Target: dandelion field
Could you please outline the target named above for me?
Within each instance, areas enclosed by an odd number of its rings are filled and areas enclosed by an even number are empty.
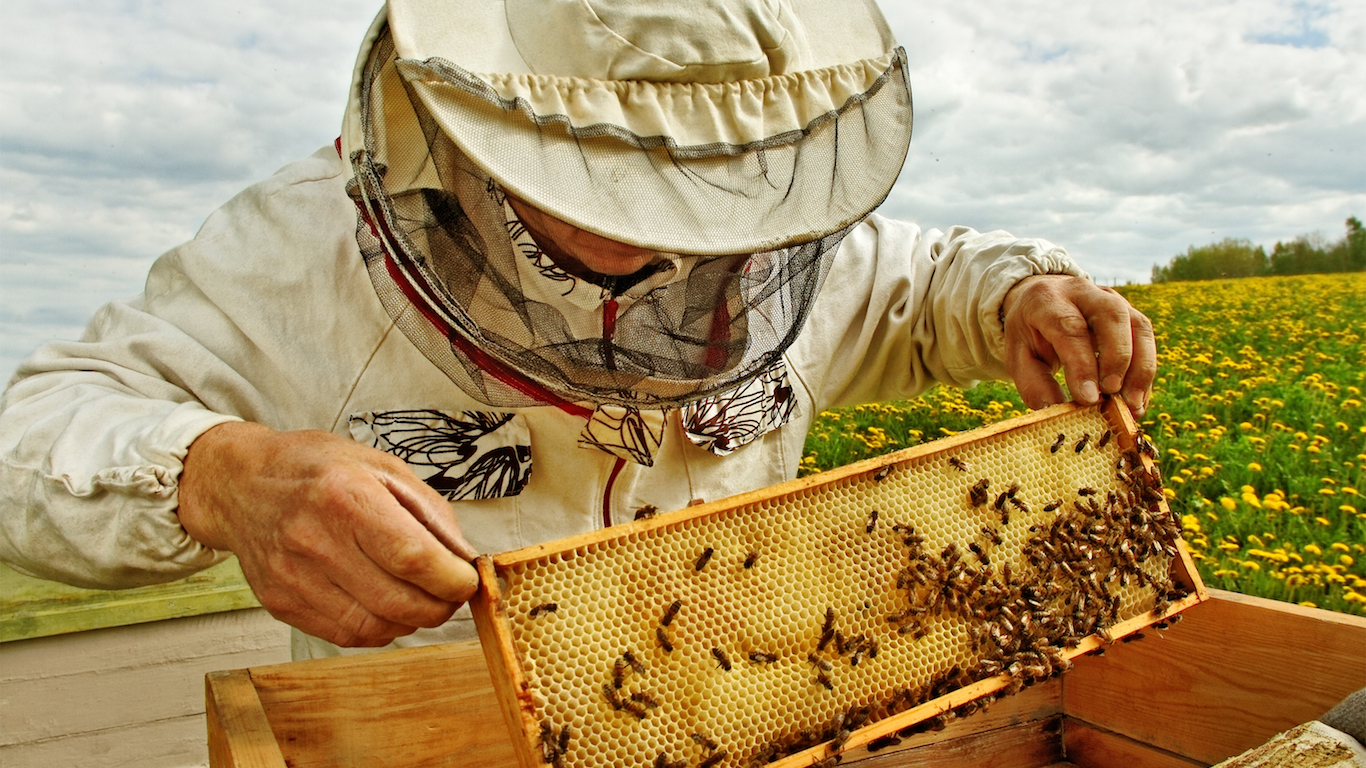
[[[1163,452],[1160,461],[1170,506],[1182,518],[1186,538],[1206,583],[1213,587],[1366,616],[1366,476],[1366,273],[1350,273],[1130,286],[1119,290],[1153,321],[1159,345],[1159,377],[1143,425]],[[807,437],[802,473],[806,475],[1022,414],[1026,410],[1011,384],[988,382],[966,391],[940,387],[915,400],[857,406],[820,413]]]

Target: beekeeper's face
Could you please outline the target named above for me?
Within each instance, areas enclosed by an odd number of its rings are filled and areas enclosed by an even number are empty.
[[[509,196],[509,201],[517,215],[526,226],[537,243],[560,268],[579,277],[591,278],[592,274],[612,276],[621,276],[633,274],[658,257],[657,252],[618,242],[584,230],[541,211]]]

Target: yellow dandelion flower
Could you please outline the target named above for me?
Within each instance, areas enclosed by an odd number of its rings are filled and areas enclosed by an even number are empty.
[[[1254,472],[1262,472],[1262,466],[1256,462],[1252,462],[1247,465],[1247,470]]]
[[[1327,517],[1318,516],[1314,518],[1316,522],[1324,526],[1328,526],[1332,523]]]
[[[1318,607],[1315,602],[1309,601],[1302,601],[1298,603],[1301,607],[1314,608]]]
[[[1237,510],[1237,502],[1228,497],[1220,497],[1220,503],[1226,510],[1231,512]]]
[[[1351,556],[1343,554],[1337,559],[1341,565],[1345,567],[1350,567],[1354,565],[1355,561]]]
[[[1303,547],[1305,552],[1312,554],[1316,556],[1320,556],[1323,554],[1323,550],[1315,543],[1311,543]]]

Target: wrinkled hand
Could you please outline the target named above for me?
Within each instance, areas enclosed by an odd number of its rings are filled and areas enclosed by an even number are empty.
[[[477,555],[463,537],[449,503],[414,475],[403,462],[385,453],[321,431],[279,432],[254,423],[226,423],[208,430],[191,445],[181,478],[179,516],[186,531],[203,545],[234,552],[254,593],[272,615],[310,634],[342,646],[380,646],[422,627],[440,626],[474,593],[478,576],[468,561]]]
[[[1017,283],[1005,296],[1003,307],[1005,316],[1006,366],[1026,405],[1035,409],[1063,402],[1064,395],[1053,375],[1061,366],[1071,397],[1085,405],[1097,402],[1102,392],[1121,396],[1136,417],[1142,416],[1147,408],[1156,371],[1156,348],[1151,322],[1117,293],[1082,278],[1058,275],[1032,276]]]

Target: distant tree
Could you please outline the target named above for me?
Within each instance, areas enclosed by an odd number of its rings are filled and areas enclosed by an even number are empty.
[[[1366,270],[1366,232],[1361,221],[1353,216],[1346,220],[1347,234],[1339,246],[1343,252],[1342,260],[1350,271]]]
[[[1152,276],[1153,282],[1200,280],[1241,277],[1265,274],[1268,266],[1268,258],[1262,246],[1254,246],[1249,240],[1226,238],[1220,242],[1200,247],[1190,246],[1185,254],[1175,256],[1167,266],[1154,266]]]
[[[1261,246],[1254,247],[1250,241],[1227,238],[1220,242],[1200,247],[1192,246],[1183,254],[1174,256],[1167,266],[1153,265],[1152,283],[1242,277],[1270,274],[1281,275],[1342,272],[1366,270],[1366,232],[1361,221],[1354,216],[1346,219],[1346,234],[1340,242],[1328,243],[1323,235],[1317,233],[1302,235],[1287,242],[1277,241],[1269,258]]]

